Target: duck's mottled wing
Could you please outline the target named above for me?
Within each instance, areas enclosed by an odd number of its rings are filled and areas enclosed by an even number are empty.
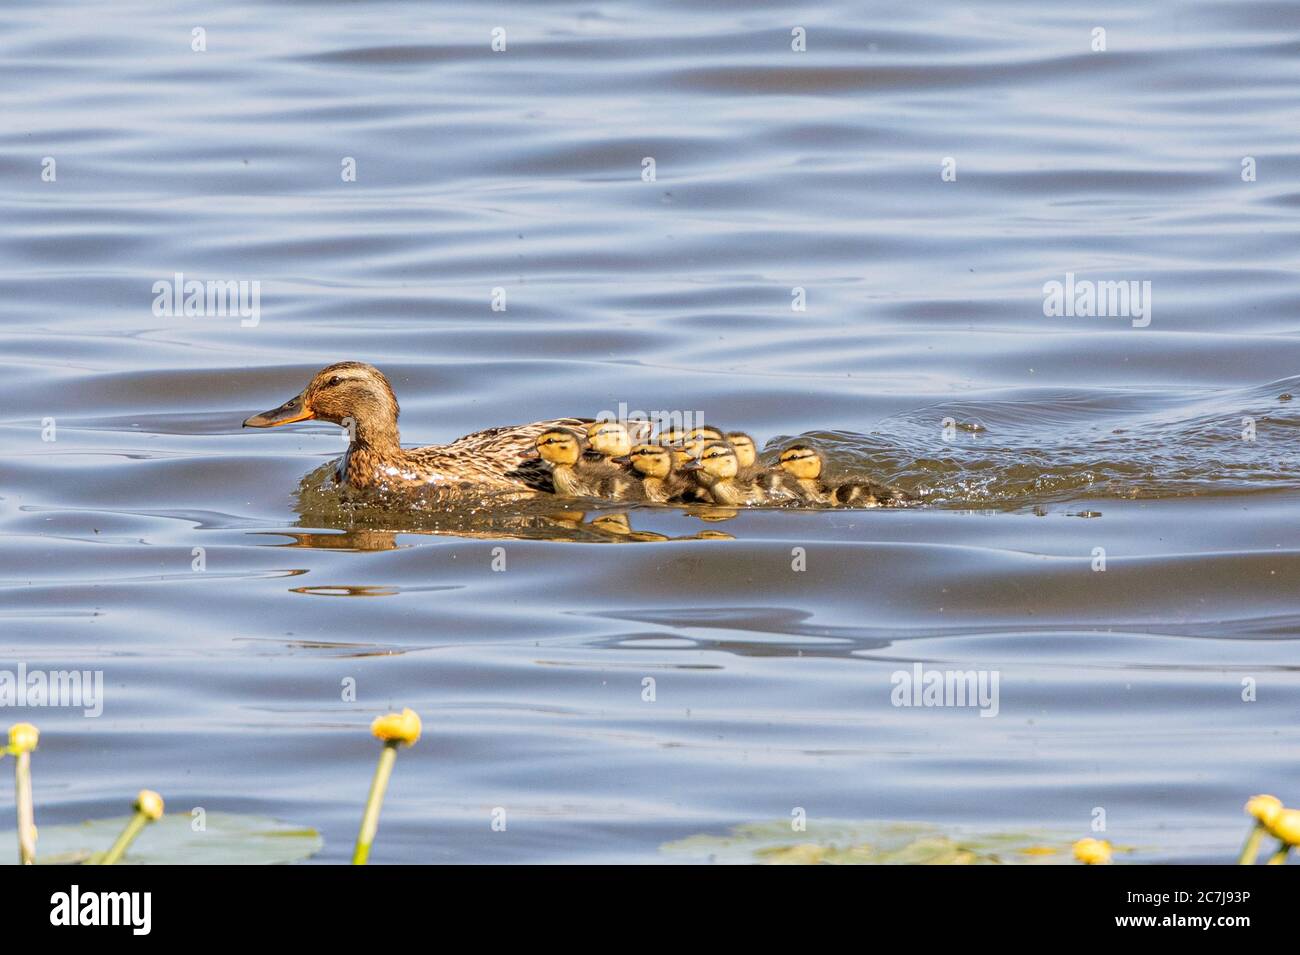
[[[445,447],[448,454],[462,454],[478,466],[490,469],[508,480],[521,483],[535,490],[553,491],[550,467],[534,456],[536,437],[548,430],[559,427],[581,430],[594,419],[585,418],[561,418],[520,425],[493,428],[463,436]]]

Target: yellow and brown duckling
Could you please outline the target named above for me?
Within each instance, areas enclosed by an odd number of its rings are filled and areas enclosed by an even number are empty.
[[[591,423],[586,430],[586,441],[589,452],[607,460],[626,456],[631,450],[632,442],[626,425],[616,420],[604,420]]]
[[[669,448],[651,444],[638,444],[632,448],[626,460],[636,474],[640,476],[642,496],[652,503],[666,503],[682,497],[692,486],[691,482],[675,471],[672,452]]]
[[[670,428],[659,431],[654,440],[654,443],[667,448],[675,448],[680,446],[686,436],[686,432],[679,428]]]
[[[736,479],[739,469],[736,453],[726,441],[711,441],[704,446],[697,459],[689,463],[685,468],[702,492],[701,497],[715,504],[730,506],[765,503],[765,497],[757,488],[737,484]]]
[[[624,493],[629,482],[620,467],[606,460],[602,455],[585,453],[583,438],[578,432],[565,428],[552,428],[539,435],[536,440],[536,452],[550,466],[555,493],[570,497],[591,497],[614,498]]]
[[[307,420],[329,421],[349,428],[350,444],[337,469],[338,480],[354,488],[410,488],[427,485],[457,487],[469,486],[486,491],[550,491],[551,475],[538,459],[533,447],[539,434],[558,426],[585,427],[584,419],[566,418],[488,429],[462,437],[448,444],[405,449],[400,446],[398,426],[399,405],[390,383],[378,369],[361,362],[348,361],[330,365],[317,373],[302,392],[275,409],[245,419],[244,427],[269,428]]]
[[[756,481],[766,470],[758,461],[756,444],[753,438],[745,432],[733,431],[726,434],[725,439],[732,447],[735,452],[739,468],[737,479],[739,483],[750,483]]]
[[[831,491],[821,480],[823,462],[819,452],[807,445],[794,445],[781,452],[778,462],[778,468],[784,473],[780,475],[779,486],[784,490],[790,491],[800,499],[811,503],[832,504]]]
[[[782,452],[778,465],[794,480],[785,484],[804,500],[814,503],[863,508],[905,503],[915,499],[911,494],[896,487],[872,481],[848,482],[835,486],[828,485],[822,480],[823,460],[819,452],[807,445],[795,445]]]
[[[712,441],[723,440],[724,436],[720,429],[710,426],[698,426],[687,431],[683,442],[688,442],[700,439]]]
[[[611,473],[607,496],[614,499],[625,499],[638,489],[640,483],[627,466],[632,443],[627,424],[616,420],[595,421],[587,427],[585,459],[589,464],[603,464],[614,469]]]
[[[715,428],[702,426],[692,429],[685,434],[679,447],[674,448],[674,463],[680,469],[694,461],[698,461],[706,445],[710,443],[723,440],[720,430]]]
[[[913,494],[895,486],[869,481],[843,483],[835,488],[832,494],[833,502],[838,506],[862,508],[885,506],[894,506],[911,502],[917,499]]]

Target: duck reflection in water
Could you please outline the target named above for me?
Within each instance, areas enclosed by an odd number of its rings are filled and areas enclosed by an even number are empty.
[[[711,507],[583,510],[559,506],[556,500],[499,501],[488,498],[461,499],[454,502],[429,494],[403,500],[404,506],[396,509],[386,495],[369,496],[340,488],[333,478],[334,465],[327,463],[305,476],[294,494],[299,530],[285,532],[292,540],[279,546],[332,550],[385,551],[411,545],[400,540],[403,535],[435,535],[487,540],[536,540],[596,543],[659,543],[734,539],[731,534],[709,529],[685,536],[634,527],[635,520],[672,514],[714,523],[734,519],[739,512],[733,508]]]

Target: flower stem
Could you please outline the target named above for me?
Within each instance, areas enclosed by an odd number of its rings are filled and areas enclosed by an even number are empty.
[[[1249,833],[1238,861],[1238,865],[1252,865],[1256,864],[1259,848],[1265,829],[1263,825],[1257,823]]]
[[[17,816],[19,855],[20,864],[31,865],[35,863],[36,841],[37,835],[35,826],[30,764],[30,753],[22,752],[15,755],[15,801]]]
[[[355,865],[365,865],[377,830],[380,810],[384,796],[396,759],[397,741],[387,741],[384,746],[374,775],[359,832],[352,862]]]
[[[98,864],[105,865],[112,865],[117,863],[149,820],[148,815],[137,811],[128,823],[111,848],[105,854]]]
[[[1273,856],[1268,861],[1267,865],[1285,865],[1290,848],[1290,845],[1284,842],[1280,842],[1277,850]]]

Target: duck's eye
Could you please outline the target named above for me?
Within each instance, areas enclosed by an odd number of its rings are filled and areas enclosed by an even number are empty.
[[[332,387],[336,386],[340,384],[342,380],[339,376],[332,376],[326,384],[327,387]]]

